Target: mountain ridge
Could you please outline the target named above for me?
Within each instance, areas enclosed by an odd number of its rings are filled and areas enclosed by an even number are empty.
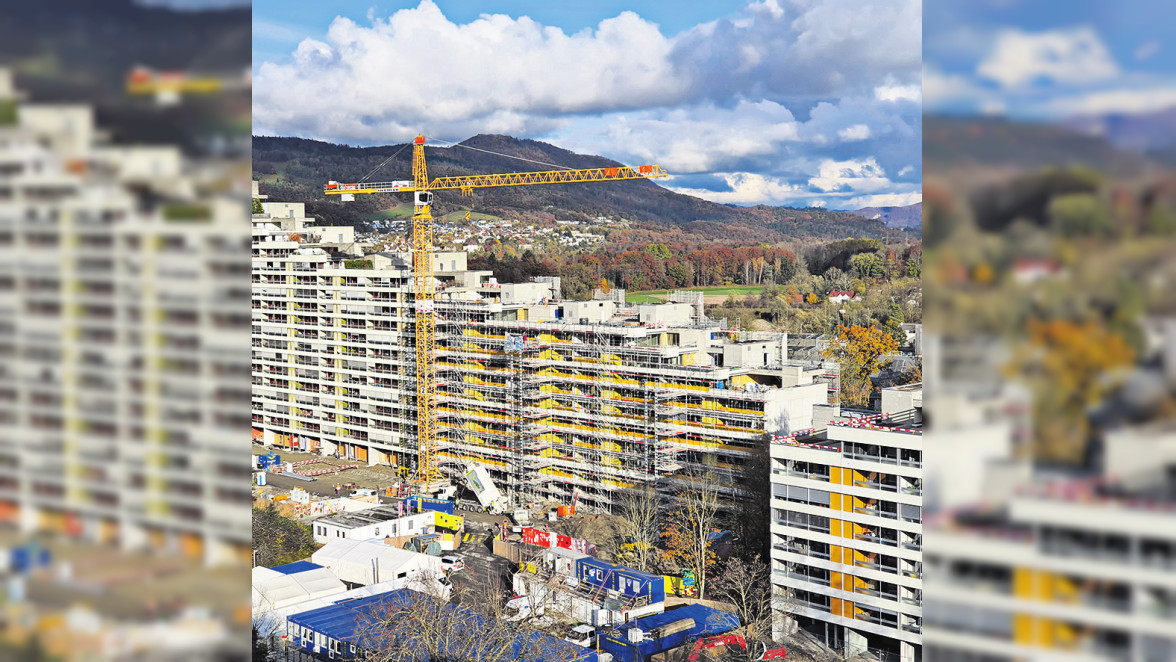
[[[437,214],[467,209],[540,218],[586,220],[602,216],[671,227],[722,237],[736,230],[756,241],[775,241],[794,236],[813,236],[825,238],[868,237],[888,240],[918,237],[908,230],[889,228],[881,221],[869,220],[850,212],[763,206],[731,207],[668,190],[652,179],[586,184],[561,184],[478,189],[471,198],[454,195],[437,196],[434,206]],[[323,199],[322,186],[328,180],[351,182],[360,180],[382,161],[391,158],[389,163],[370,177],[371,181],[409,179],[411,152],[405,144],[364,147],[342,145],[304,138],[253,136],[254,175],[269,191],[272,198],[306,203],[308,211],[331,223],[362,224],[365,216],[387,210],[387,201],[375,196],[361,196],[346,207],[336,201]],[[570,168],[609,167],[623,165],[606,157],[576,153],[542,141],[492,134],[478,134],[452,147],[425,147],[430,177],[530,171],[544,169],[536,163],[523,163],[519,158]]]
[[[910,205],[899,206],[865,207],[852,211],[864,218],[882,220],[887,227],[904,228],[912,228],[921,227],[922,221],[922,202]]]

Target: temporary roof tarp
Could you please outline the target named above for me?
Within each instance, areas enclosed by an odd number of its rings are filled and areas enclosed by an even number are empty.
[[[299,572],[285,573],[271,568],[255,567],[252,571],[252,603],[255,612],[278,608],[315,598],[332,595],[344,592],[347,587],[327,568],[317,567]]]
[[[739,618],[734,614],[714,609],[698,604],[691,604],[642,618],[616,626],[600,639],[601,648],[613,655],[616,662],[644,662],[649,656],[677,648],[700,637],[706,637],[721,634],[739,627]],[[628,642],[629,630],[638,628],[647,635],[657,628],[688,619],[693,621],[693,626],[656,639],[645,639],[639,643]]]
[[[308,561],[297,561],[295,562],[273,567],[270,569],[285,575],[300,573],[324,567]]]
[[[405,587],[406,580],[394,580],[357,588],[328,596],[315,598],[275,609],[255,611],[253,615],[253,625],[257,628],[259,637],[279,636],[285,633],[287,619],[291,616],[348,600],[376,595]]]
[[[424,570],[439,575],[443,572],[439,558],[393,547],[382,543],[348,539],[336,539],[326,544],[311,556],[312,561],[329,569],[341,580],[352,584],[368,585],[397,578],[401,574],[412,574]]]

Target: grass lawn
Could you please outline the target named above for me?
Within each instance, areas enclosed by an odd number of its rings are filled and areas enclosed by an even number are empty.
[[[453,223],[465,222],[465,211],[456,211],[445,215],[437,219],[442,222]],[[475,211],[471,211],[471,221],[476,220],[501,220],[498,217]]]
[[[404,218],[411,218],[413,211],[411,205],[397,205],[388,208],[380,212],[366,215],[366,220],[372,221],[377,220],[382,220]]]
[[[755,286],[724,286],[681,288],[682,290],[699,291],[703,292],[705,296],[727,296],[732,295],[743,296],[762,293],[763,285]],[[665,301],[669,296],[670,290],[649,290],[651,291],[626,292],[626,302],[631,303],[652,303]]]

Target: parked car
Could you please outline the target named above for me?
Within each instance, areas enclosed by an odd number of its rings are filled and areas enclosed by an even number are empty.
[[[459,555],[447,555],[441,557],[442,568],[445,572],[458,571],[463,570],[465,567],[464,558]]]

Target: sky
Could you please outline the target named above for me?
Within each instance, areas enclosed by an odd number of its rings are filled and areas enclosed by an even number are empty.
[[[1150,112],[1176,106],[1176,3],[1166,0],[1111,2],[1104,0],[1072,0],[1064,4],[1042,0],[925,0],[924,101],[926,111],[960,114],[994,114],[1030,120],[1052,120],[1079,115]]]
[[[721,203],[842,209],[911,204],[921,201],[921,0],[741,0],[558,3],[537,1],[437,0],[338,2],[256,0],[253,4],[253,133],[303,137],[354,145],[400,144],[421,133],[443,145],[486,132],[543,140],[580,153],[599,154],[630,165],[659,163],[673,175],[663,186]]]

